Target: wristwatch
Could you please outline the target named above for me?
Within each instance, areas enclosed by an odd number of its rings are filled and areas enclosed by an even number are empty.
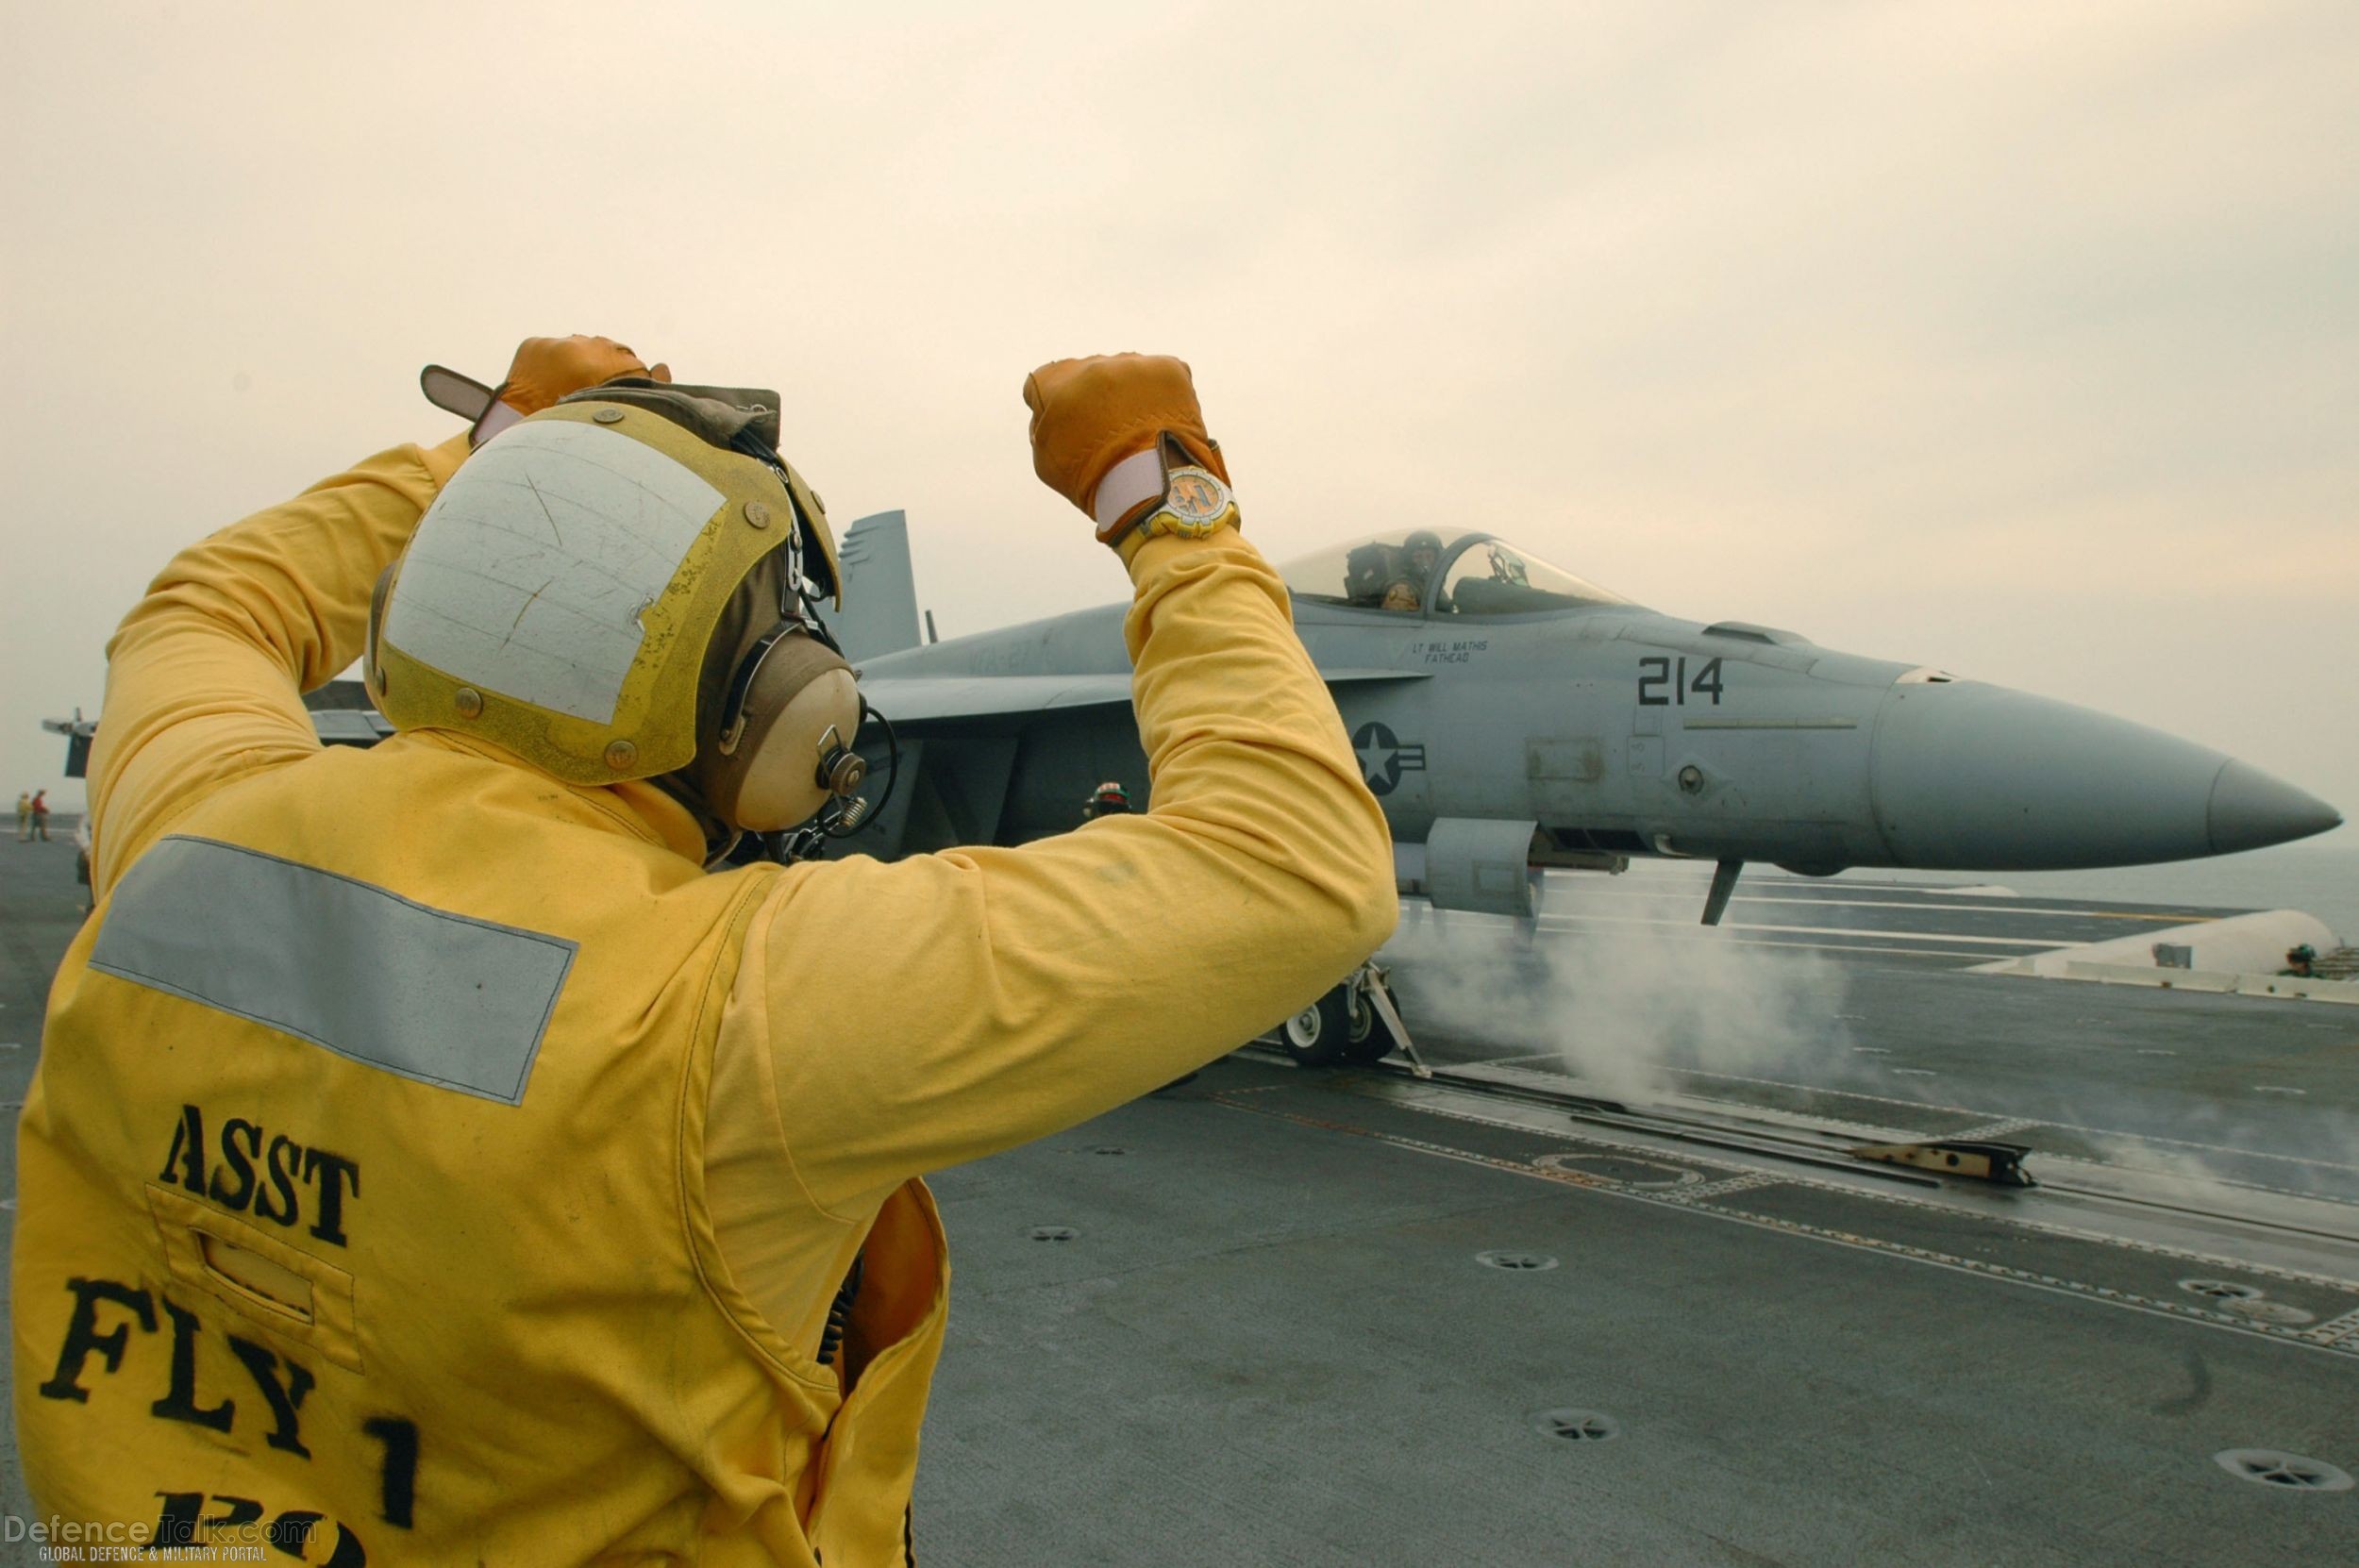
[[[1209,470],[1192,462],[1169,469],[1165,475],[1165,489],[1161,506],[1142,519],[1135,530],[1146,537],[1168,534],[1188,538],[1205,538],[1237,516],[1236,503],[1230,486]]]
[[[1115,466],[1101,483],[1096,503],[1101,540],[1128,555],[1144,540],[1161,535],[1200,539],[1238,521],[1239,514],[1232,490],[1216,473],[1197,462],[1179,442],[1166,436],[1156,446],[1144,449]]]

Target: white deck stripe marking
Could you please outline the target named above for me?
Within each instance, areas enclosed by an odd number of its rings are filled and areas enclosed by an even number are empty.
[[[2189,1304],[2153,1300],[2130,1293],[1908,1243],[1716,1204],[1698,1204],[1698,1187],[1654,1190],[1635,1188],[1543,1164],[1522,1164],[1498,1157],[1364,1126],[1339,1126],[1297,1113],[1215,1097],[1230,1109],[1362,1137],[1409,1152],[1449,1159],[1528,1179],[1552,1181],[1569,1189],[1689,1212],[1726,1222],[2074,1297],[2182,1322],[2195,1321],[2215,1328],[2342,1354],[2343,1343],[2320,1342],[2321,1327],[2339,1326],[2345,1320],[2298,1329],[2239,1320]],[[2228,1261],[2186,1246],[2127,1239],[2067,1223],[2010,1216],[2000,1223],[2036,1234],[2082,1240],[2211,1264]],[[1849,1195],[1857,1189],[1799,1173],[1771,1176],[1764,1185],[1798,1187]],[[1874,1200],[1923,1210],[1944,1211],[1941,1207],[1899,1193],[1878,1192]],[[2335,1289],[2347,1282],[2313,1274],[2272,1268],[2260,1272]],[[1415,1109],[1461,1121],[1514,1126],[1493,1118],[1425,1104]],[[1574,1134],[1577,1142],[1628,1149],[1631,1144]],[[1727,1162],[1685,1156],[1692,1163],[1729,1170]]]
[[[1788,942],[1748,937],[1734,937],[1730,940],[1738,944],[1789,947],[1816,952],[1875,954],[1925,958],[1983,960],[1988,955],[1925,947],[1897,947],[1805,941]]]
[[[1845,953],[1862,953],[1939,959],[1976,959],[1979,955],[1929,948],[1882,947],[1806,942],[1789,942],[1740,938],[1735,940],[1745,944],[1796,947],[1812,951]]]
[[[2171,1145],[2255,1159],[2359,1173],[2359,1167],[2327,1159],[2280,1154],[2043,1118],[2024,1118],[2023,1126],[2090,1134],[2144,1145]],[[1861,1091],[1796,1084],[1657,1063],[1657,1069],[1688,1076],[1714,1077],[1916,1109],[1949,1110],[1964,1116],[1988,1118],[1989,1112],[1941,1103],[1872,1094]],[[1888,1126],[1850,1120],[1821,1111],[1782,1112],[1806,1117],[1815,1125],[1869,1134],[1894,1130]],[[2042,1160],[2083,1164],[2092,1168],[2149,1171],[2153,1167],[2101,1159],[2082,1159],[2050,1150],[2042,1150]],[[1485,1059],[1461,1064],[1483,1068],[1501,1067],[1508,1076],[1544,1081],[1571,1075],[1546,1073]],[[2249,1180],[2229,1182],[2237,1187],[2339,1203],[2347,1201],[2325,1193],[2277,1187]],[[1769,1109],[1740,1100],[1720,1100],[1702,1093],[1681,1097],[1745,1109]],[[1978,1135],[1970,1132],[1933,1135],[1953,1138]],[[1446,1116],[1459,1113],[1425,1107]]]
[[[2037,1118],[2016,1118],[2005,1120],[1996,1121],[1945,1135],[1949,1140],[1991,1140],[2049,1125]]]
[[[2022,894],[1978,896],[1966,903],[1919,901],[1893,898],[1822,896],[1782,896],[1758,889],[1823,886],[1827,885],[1782,878],[1767,878],[1741,885],[1732,902],[1784,902],[1879,908],[1917,909],[2200,924],[2219,919],[2219,915],[2190,909],[2168,911],[2133,909],[2125,907],[2074,908],[2021,902]],[[1710,885],[1707,877],[1655,874],[1606,877],[1556,868],[1541,868],[1601,896],[1637,898],[1698,897]],[[1964,894],[1969,885],[1915,890],[1899,885],[1857,884],[1860,893],[1892,893],[1923,891],[1928,900]]]
[[[2359,1164],[2169,1137],[2166,1135],[2066,1122],[2050,1118],[2041,1124],[2063,1130],[2126,1139],[2140,1143],[2200,1149],[2244,1158],[2345,1171],[2359,1171]],[[1844,1099],[1855,1099],[1911,1109],[1947,1110],[1968,1116],[1988,1117],[1989,1110],[1934,1102],[1907,1099],[1820,1085],[1799,1084],[1782,1080],[1658,1064],[1664,1070],[1685,1076],[1752,1084]]]
[[[1738,893],[1732,899],[1732,904],[1792,904],[1836,908],[1886,909],[2133,921],[2148,923],[2188,924],[2209,923],[2218,917],[2139,911],[2110,911],[2016,905],[1999,900],[1970,904],[1916,902],[1888,900],[1798,897]],[[1600,887],[1594,890],[1598,895],[1616,899],[1688,901],[1696,896],[1693,891],[1656,892],[1631,888]],[[1692,883],[1693,890],[1708,887],[1708,883]]]
[[[1791,947],[1815,951],[1845,953],[1877,954],[1923,958],[1987,960],[1989,954],[1976,952],[1965,952],[1928,947],[1894,947],[1853,942],[1790,942],[1738,936],[1728,939],[1739,944]],[[1870,937],[1883,936],[1888,933],[1866,931],[1853,934]],[[1697,926],[1699,932],[1707,928]]]
[[[1828,927],[1725,921],[1718,929],[1736,931],[1765,931],[1802,934],[1936,941],[1958,941],[1983,945],[2002,945],[2048,950],[2073,944],[2046,940],[1977,936],[1952,932],[1906,932],[1851,927]],[[1583,920],[1612,924],[1694,926],[1697,921],[1575,914],[1567,913],[1540,916],[1538,922],[1543,927],[1564,922]]]

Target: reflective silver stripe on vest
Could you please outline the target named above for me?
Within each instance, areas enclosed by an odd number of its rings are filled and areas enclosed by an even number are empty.
[[[440,910],[361,881],[220,842],[172,835],[139,859],[115,889],[89,967],[261,1024],[366,1064],[410,1078],[518,1105],[577,945],[572,941]]]

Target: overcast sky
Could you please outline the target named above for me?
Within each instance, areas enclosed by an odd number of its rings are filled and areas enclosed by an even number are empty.
[[[62,5],[0,0],[0,283],[8,495],[0,607],[0,782],[79,803],[40,718],[99,706],[107,634],[174,549],[379,447],[452,429],[415,392],[428,359],[496,379],[519,337],[581,331],[614,335],[689,379],[781,387],[788,449],[841,522],[894,506],[910,512],[921,598],[949,636],[1116,597],[1119,569],[1029,473],[1020,381],[1043,359],[1133,347],[1189,358],[1257,540],[1280,559],[1381,526],[1482,525],[1660,610],[1785,626],[1834,648],[1927,663],[2123,714],[2229,751],[2359,813],[2359,5],[2287,3],[1488,5]]]

